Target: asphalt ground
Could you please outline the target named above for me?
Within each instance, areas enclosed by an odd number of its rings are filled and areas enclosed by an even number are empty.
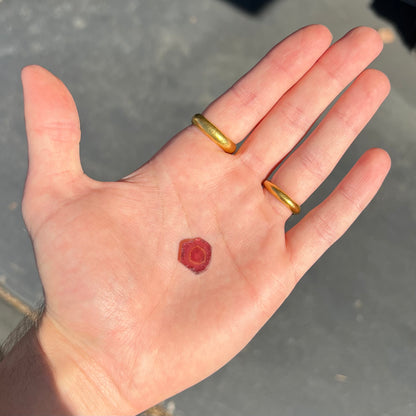
[[[243,74],[277,42],[298,28],[311,23],[321,23],[328,26],[336,39],[354,26],[365,25],[384,30],[387,43],[382,54],[372,66],[382,70],[389,76],[392,86],[390,97],[352,146],[331,176],[302,208],[306,212],[328,194],[366,149],[377,146],[386,149],[392,157],[392,170],[381,191],[347,234],[310,270],[285,303],[245,349],[225,367],[203,382],[171,399],[175,415],[226,416],[270,415],[297,416],[357,415],[416,416],[416,270],[415,251],[416,211],[415,207],[416,57],[407,47],[395,24],[375,13],[368,1],[317,0],[310,2],[299,0],[268,1],[258,10],[248,1],[157,0],[153,1],[53,0],[0,0],[0,287],[14,306],[4,300],[0,302],[0,338],[4,339],[22,316],[22,306],[33,308],[43,297],[30,242],[21,217],[20,204],[27,164],[20,73],[22,66],[36,63],[50,69],[68,85],[78,104],[83,132],[81,155],[85,171],[96,179],[113,180],[124,176],[148,160],[166,141],[190,122],[190,116],[199,111]]]

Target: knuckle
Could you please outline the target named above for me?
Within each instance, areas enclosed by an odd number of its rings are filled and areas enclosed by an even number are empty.
[[[299,153],[299,160],[303,168],[307,170],[312,176],[317,178],[321,182],[327,177],[323,161],[327,160],[325,157],[317,152],[304,151]]]
[[[239,82],[238,82],[232,86],[231,90],[240,103],[244,105],[248,105],[249,104],[255,100],[255,95],[253,91],[249,90],[243,86],[243,84]]]
[[[288,123],[290,127],[295,133],[300,131],[304,133],[310,128],[310,124],[309,120],[306,115],[305,111],[300,107],[293,104],[286,100],[281,103],[279,110],[285,119]]]
[[[353,116],[337,108],[337,106],[334,106],[332,110],[332,116],[333,114],[336,118],[339,124],[341,124],[341,128],[343,131],[350,132],[350,136],[355,137],[358,135],[361,129],[357,124],[356,117]]]
[[[364,210],[366,204],[359,198],[356,198],[359,194],[358,190],[354,187],[345,183],[339,185],[338,190],[338,191],[346,201],[349,207],[349,210],[356,211],[354,212],[359,213]]]
[[[258,96],[253,90],[249,89],[241,82],[237,82],[232,86],[230,90],[236,99],[239,106],[245,107],[249,107],[253,111],[260,114],[258,109],[262,107],[258,103]]]
[[[37,135],[46,137],[53,141],[60,141],[64,142],[73,141],[79,141],[80,137],[80,127],[78,123],[68,122],[54,122],[52,123],[42,124],[34,129],[34,131]]]
[[[343,63],[336,64],[332,63],[330,66],[325,59],[321,59],[316,62],[316,66],[322,73],[326,81],[326,88],[329,89],[334,87],[339,90],[341,90],[344,88],[344,84],[341,80],[339,75],[341,71],[340,70],[342,67]]]
[[[336,221],[334,218],[328,217],[323,217],[322,215],[316,214],[315,217],[314,226],[315,230],[315,234],[319,240],[325,244],[325,245],[330,246],[339,238],[338,233],[336,227],[335,228]]]

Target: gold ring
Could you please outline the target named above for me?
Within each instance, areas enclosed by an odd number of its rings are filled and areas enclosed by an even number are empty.
[[[282,202],[291,210],[293,214],[299,214],[301,209],[299,205],[295,202],[284,192],[270,181],[267,180],[263,182],[264,187],[274,196]]]
[[[210,122],[201,114],[195,114],[192,119],[192,124],[196,126],[210,138],[214,142],[226,152],[230,154],[234,152],[236,148],[236,144],[225,136],[219,129]]]

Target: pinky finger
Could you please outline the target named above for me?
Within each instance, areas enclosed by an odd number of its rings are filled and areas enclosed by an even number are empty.
[[[383,149],[371,149],[364,154],[331,194],[319,205],[308,214],[286,234],[287,248],[291,256],[293,269],[298,281],[305,272],[324,254],[326,250],[342,236],[374,197],[385,178],[390,168],[390,157]]]

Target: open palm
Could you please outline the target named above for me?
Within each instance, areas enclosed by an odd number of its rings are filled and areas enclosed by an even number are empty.
[[[117,182],[98,183],[82,173],[79,157],[79,121],[74,102],[63,84],[41,67],[27,67],[23,76],[30,163],[23,204],[24,217],[33,240],[40,274],[45,289],[46,309],[39,332],[40,344],[52,359],[64,351],[101,399],[99,406],[93,407],[94,400],[80,399],[83,412],[128,413],[138,412],[192,385],[215,371],[240,351],[281,304],[304,273],[349,226],[377,192],[389,168],[389,158],[383,150],[373,149],[367,152],[329,197],[287,233],[284,227],[291,211],[262,188],[262,182],[299,141],[327,106],[354,78],[358,77],[311,135],[280,167],[271,180],[300,204],[320,185],[387,95],[389,86],[384,75],[374,70],[361,71],[380,53],[381,43],[377,34],[369,28],[357,28],[328,49],[332,38],[326,28],[314,25],[300,30],[276,46],[263,60],[204,112],[205,116],[237,143],[248,137],[235,155],[226,154],[195,127],[188,127],[171,140],[152,160],[135,172]],[[203,237],[212,247],[212,259],[207,269],[197,276],[178,261],[178,250],[181,239]],[[60,353],[55,352],[58,337]]]

